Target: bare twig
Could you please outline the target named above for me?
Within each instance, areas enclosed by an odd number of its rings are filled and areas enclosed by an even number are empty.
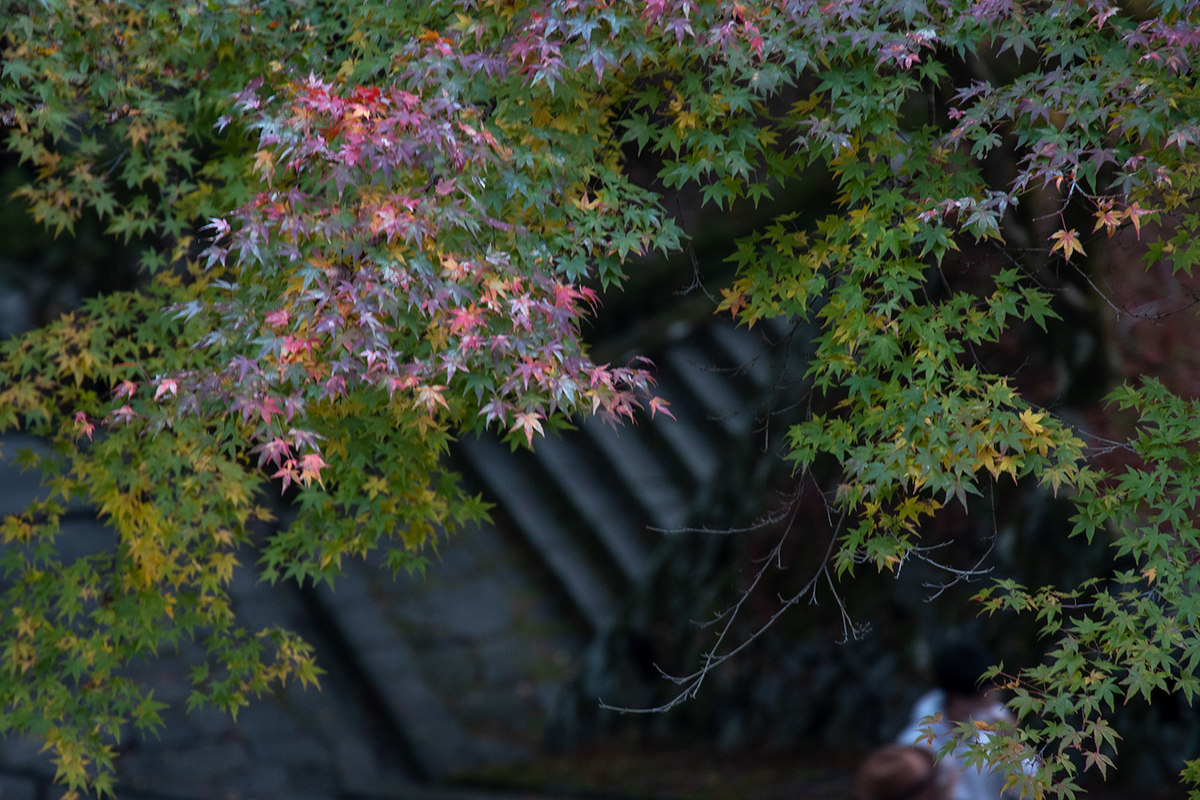
[[[835,549],[839,534],[846,517],[844,513],[839,517],[837,525],[830,538],[829,544],[818,568],[801,589],[789,598],[782,600],[781,605],[766,621],[729,651],[718,654],[739,613],[779,553],[794,525],[799,507],[799,493],[790,505],[791,517],[782,535],[748,586],[733,605],[719,614],[713,622],[724,620],[724,624],[712,647],[704,656],[701,667],[689,675],[678,676],[668,673],[656,664],[656,668],[662,677],[684,688],[670,700],[657,706],[646,708],[614,706],[599,699],[600,708],[621,713],[636,713],[641,714],[665,712],[695,697],[710,672],[747,648],[760,637],[791,607],[807,597],[815,602],[817,586],[823,576],[833,588],[833,582],[828,570],[829,561]],[[843,614],[844,629],[850,633],[862,632],[851,620],[835,589],[834,596]]]

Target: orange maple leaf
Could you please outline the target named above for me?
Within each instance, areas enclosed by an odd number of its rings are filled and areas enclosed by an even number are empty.
[[[1129,220],[1134,226],[1137,236],[1140,240],[1140,233],[1141,217],[1148,214],[1155,213],[1154,210],[1142,209],[1137,201],[1127,207],[1125,213],[1128,216]]]
[[[1111,201],[1101,202],[1095,216],[1097,220],[1092,232],[1098,231],[1103,226],[1111,236],[1119,225],[1125,213],[1118,210],[1114,212]]]
[[[1077,233],[1074,229],[1065,229],[1054,232],[1051,237],[1055,242],[1051,248],[1051,253],[1061,249],[1065,259],[1069,260],[1073,252],[1077,252],[1082,255],[1086,255]]]

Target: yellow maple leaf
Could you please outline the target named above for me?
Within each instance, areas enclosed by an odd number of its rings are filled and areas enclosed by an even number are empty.
[[[736,319],[739,309],[746,307],[746,298],[744,293],[739,289],[735,289],[722,288],[721,291],[723,298],[714,313],[718,313],[725,310],[729,310],[732,316]]]
[[[1035,436],[1043,432],[1046,429],[1040,424],[1040,420],[1045,417],[1045,413],[1033,413],[1031,409],[1026,409],[1018,416],[1022,425],[1030,434]]]
[[[150,132],[150,126],[140,121],[134,121],[129,124],[126,133],[126,137],[135,147],[148,140]]]

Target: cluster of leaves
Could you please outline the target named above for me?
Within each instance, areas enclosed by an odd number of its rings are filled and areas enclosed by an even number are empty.
[[[628,418],[652,384],[645,370],[592,364],[580,340],[580,322],[598,300],[586,281],[617,282],[630,255],[678,248],[681,234],[655,192],[628,179],[622,162],[633,151],[657,158],[663,187],[695,186],[707,204],[759,203],[813,167],[837,184],[840,208],[805,226],[786,214],[739,243],[721,308],[750,323],[782,314],[816,321],[813,413],[789,434],[797,470],[836,464],[834,504],[847,523],[831,559],[842,574],[863,563],[896,569],[914,553],[923,519],[1001,479],[1031,479],[1078,497],[1080,533],[1105,532],[1132,566],[1112,583],[1031,591],[1005,584],[980,596],[985,607],[1037,612],[1061,643],[1043,666],[1010,678],[1019,712],[1044,721],[992,739],[984,758],[1016,764],[1033,749],[1043,765],[1020,788],[1072,795],[1078,770],[1072,747],[1103,771],[1114,739],[1102,713],[1115,697],[1195,684],[1188,587],[1195,578],[1190,410],[1151,382],[1118,398],[1144,415],[1146,433],[1131,446],[1144,464],[1118,477],[1089,466],[1076,432],[983,367],[976,353],[1019,322],[1046,323],[1053,298],[1031,278],[1049,260],[1078,266],[1108,236],[1146,225],[1148,257],[1187,272],[1195,259],[1200,104],[1192,63],[1200,43],[1200,7],[1172,0],[1134,11],[1106,2],[795,0],[743,4],[698,0],[446,0],[417,9],[401,3],[10,2],[0,99],[7,144],[36,174],[19,192],[41,222],[66,233],[83,213],[99,215],[112,235],[140,238],[156,279],[141,292],[99,298],[51,326],[6,344],[0,356],[0,428],[19,427],[56,443],[35,465],[46,473],[51,496],[5,521],[6,612],[0,620],[0,729],[40,734],[53,746],[68,784],[109,787],[112,739],[127,720],[156,724],[155,701],[120,676],[128,661],[189,636],[203,639],[212,663],[196,673],[193,700],[233,709],[275,681],[316,676],[308,650],[287,633],[241,631],[224,592],[240,547],[269,519],[267,480],[298,487],[296,520],[261,543],[264,576],[320,580],[336,576],[341,559],[400,537],[393,566],[413,566],[432,531],[482,513],[437,463],[454,429],[494,425],[526,443],[578,410]],[[119,540],[110,551],[64,563],[53,542],[70,497],[82,496],[110,520]],[[948,252],[984,247],[1012,258],[986,295],[952,288],[937,269]],[[1027,253],[1004,251],[1033,207],[1042,215]]]

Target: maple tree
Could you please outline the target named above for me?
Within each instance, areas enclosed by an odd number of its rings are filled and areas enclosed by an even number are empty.
[[[438,459],[457,429],[493,427],[526,444],[580,411],[629,418],[641,403],[660,411],[647,370],[592,363],[580,338],[580,322],[635,255],[679,249],[683,235],[656,188],[635,184],[622,168],[630,152],[659,160],[659,188],[695,187],[706,204],[758,203],[814,167],[836,182],[840,206],[807,226],[786,214],[738,242],[721,308],[749,324],[778,314],[817,321],[811,414],[788,435],[797,472],[834,462],[839,537],[829,559],[840,576],[863,564],[894,570],[917,550],[922,521],[997,480],[1029,478],[1076,501],[1076,534],[1107,542],[1131,565],[1107,581],[1031,589],[1006,581],[980,592],[981,609],[1034,613],[1058,644],[1043,664],[1006,678],[1023,725],[995,735],[977,757],[1008,766],[1014,786],[1029,795],[1073,795],[1080,768],[1107,769],[1116,735],[1105,717],[1117,699],[1161,689],[1197,691],[1195,403],[1147,375],[1112,395],[1139,423],[1118,468],[1096,462],[1075,429],[981,365],[976,353],[1022,323],[1042,325],[1056,313],[1036,274],[1048,262],[1075,268],[1108,240],[1134,237],[1149,263],[1186,274],[1195,262],[1200,102],[1192,64],[1200,44],[1200,16],[1193,0],[1120,6],[1104,0],[780,0],[740,4],[707,0],[448,0],[432,3],[58,1],[7,3],[0,105],[7,146],[31,172],[18,194],[39,222],[66,236],[85,214],[144,246],[145,287],[95,298],[46,327],[2,344],[0,429],[19,428],[54,442],[52,455],[27,460],[46,474],[49,495],[3,521],[6,614],[0,619],[0,729],[42,736],[69,788],[111,789],[113,743],[124,723],[155,728],[160,704],[122,675],[123,664],[192,637],[208,648],[189,703],[235,709],[276,681],[316,679],[310,648],[287,631],[240,629],[225,591],[239,549],[271,515],[269,481],[296,492],[297,518],[261,544],[266,579],[332,580],[342,559],[394,541],[390,565],[414,567],[432,530],[480,516],[482,506],[444,473]],[[62,562],[53,540],[71,498],[86,497],[119,534],[118,549]],[[957,287],[937,275],[944,258],[999,252],[987,288]],[[1021,252],[1007,245],[1022,227],[1036,237]],[[1036,775],[1018,769],[1031,752],[1040,758]]]

